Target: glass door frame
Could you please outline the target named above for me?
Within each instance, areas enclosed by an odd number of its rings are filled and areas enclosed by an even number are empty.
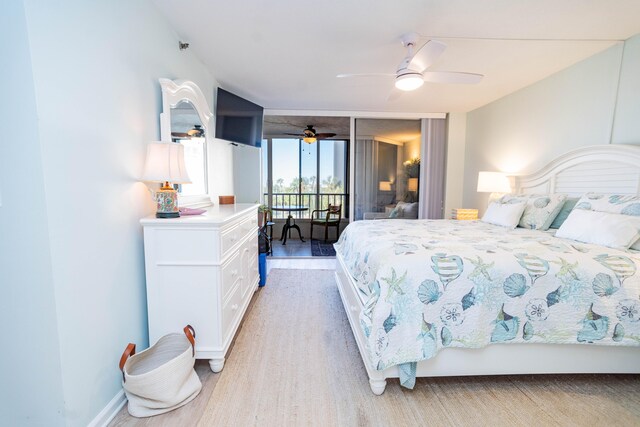
[[[348,222],[354,221],[355,208],[353,188],[355,175],[354,164],[355,158],[355,119],[421,119],[421,144],[420,153],[421,159],[426,159],[427,139],[427,123],[426,119],[447,119],[447,113],[433,113],[419,112],[415,113],[362,111],[324,110],[298,110],[276,109],[264,109],[264,115],[277,116],[315,116],[346,117],[350,117],[350,133],[349,146],[347,154],[347,161],[349,165],[348,187],[346,189],[348,196]],[[426,167],[421,167],[420,176],[420,181],[425,183],[426,173]],[[423,218],[423,207],[421,202],[419,205],[419,218]]]

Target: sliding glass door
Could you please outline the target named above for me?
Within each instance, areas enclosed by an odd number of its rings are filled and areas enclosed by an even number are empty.
[[[420,143],[421,135],[420,120],[366,119],[356,119],[354,155],[354,220],[387,218],[399,202],[411,203],[418,202],[420,167]],[[410,212],[417,218],[418,208],[417,203]]]
[[[263,145],[263,169],[265,173],[264,199],[266,204],[270,206],[301,206],[308,207],[307,211],[291,213],[299,218],[308,218],[313,209],[326,209],[329,204],[336,205],[341,204],[343,216],[348,217],[348,179],[348,143],[344,140],[319,140],[312,144],[308,144],[297,138],[268,138]],[[274,212],[274,218],[286,218],[287,212]]]

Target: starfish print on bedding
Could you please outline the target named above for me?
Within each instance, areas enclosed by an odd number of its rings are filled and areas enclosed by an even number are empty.
[[[388,303],[393,293],[400,295],[404,295],[405,292],[402,289],[400,285],[403,283],[406,278],[407,273],[406,270],[401,277],[398,277],[394,268],[392,268],[392,273],[390,278],[382,278],[389,286],[386,299],[385,299]]]
[[[488,263],[484,263],[484,262],[480,256],[477,256],[477,260],[470,259],[465,257],[468,261],[472,263],[475,267],[468,277],[472,279],[481,275],[485,277],[488,281],[492,280],[487,270],[487,269],[492,268],[495,264],[495,262]]]
[[[564,259],[559,257],[559,261],[552,261],[550,262],[561,266],[556,276],[565,276],[569,275],[574,280],[578,280],[578,277],[574,270],[574,269],[578,267],[578,261],[572,264],[568,262]]]

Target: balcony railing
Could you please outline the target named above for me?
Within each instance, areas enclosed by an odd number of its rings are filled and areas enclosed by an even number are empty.
[[[311,212],[316,209],[327,209],[329,204],[334,205],[342,205],[342,218],[347,217],[348,210],[347,205],[348,195],[343,193],[323,193],[319,194],[313,193],[264,193],[264,203],[269,206],[303,206],[308,207],[308,210],[300,212],[290,212],[293,217],[299,219],[310,218]],[[273,219],[279,218],[283,219],[288,216],[288,212],[284,211],[273,211]]]

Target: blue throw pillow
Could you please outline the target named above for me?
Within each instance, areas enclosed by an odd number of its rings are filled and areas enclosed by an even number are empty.
[[[560,227],[567,218],[577,203],[579,199],[577,198],[567,198],[564,203],[560,211],[555,218],[551,224],[549,228],[552,229],[559,229]]]
[[[390,212],[389,217],[390,218],[398,218],[401,210],[402,210],[402,208],[397,206]]]

